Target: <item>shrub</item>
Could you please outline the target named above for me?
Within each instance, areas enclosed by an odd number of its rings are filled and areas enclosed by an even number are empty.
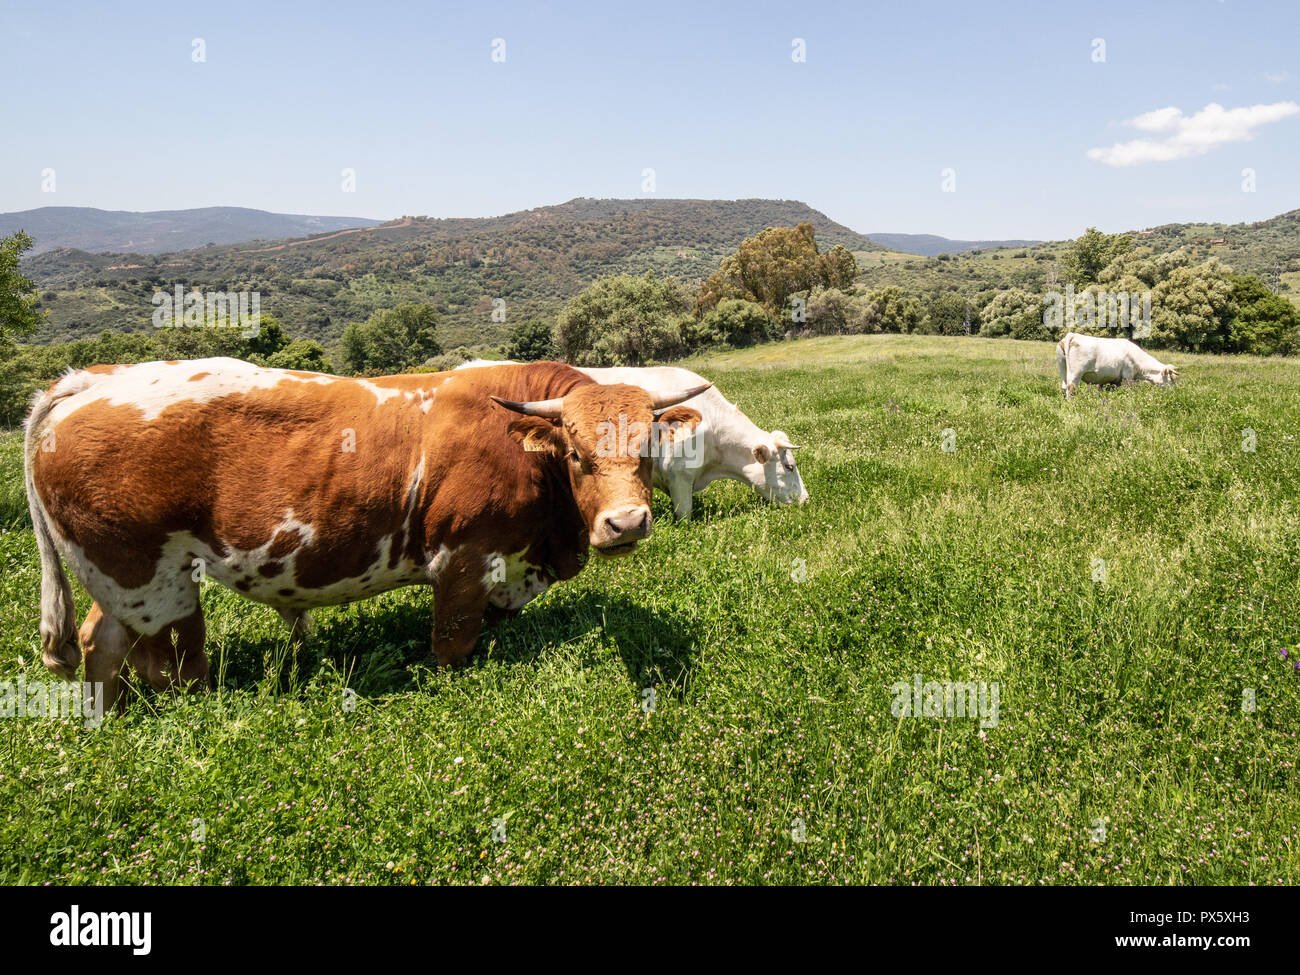
[[[332,373],[334,367],[328,358],[325,349],[315,340],[297,340],[266,357],[266,365],[272,368],[292,369],[311,372]]]
[[[1290,301],[1272,293],[1258,278],[1247,275],[1232,275],[1233,299],[1236,310],[1229,327],[1228,344],[1232,350],[1262,355],[1291,354],[1300,351],[1300,313]]]
[[[774,322],[762,306],[754,302],[743,299],[724,299],[714,308],[697,321],[687,320],[683,325],[683,338],[689,348],[693,350],[713,346],[747,347],[773,339],[776,328]]]
[[[421,365],[429,358],[443,352],[435,336],[437,314],[432,305],[407,303],[393,308],[376,311],[364,324],[354,323],[347,326],[342,337],[343,357],[346,367],[354,373],[393,373]]]
[[[506,358],[518,361],[527,362],[553,359],[555,354],[553,330],[550,324],[539,320],[524,321],[510,330],[506,348]]]
[[[575,365],[588,367],[639,366],[680,357],[685,351],[681,325],[690,307],[690,299],[675,280],[658,278],[652,271],[641,277],[623,275],[600,280],[570,300],[559,316],[555,331],[556,350],[562,358]]]

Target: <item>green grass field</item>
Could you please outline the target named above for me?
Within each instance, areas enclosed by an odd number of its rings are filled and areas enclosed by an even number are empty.
[[[427,671],[430,594],[412,589],[318,615],[318,633],[295,651],[275,614],[216,587],[204,590],[216,693],[188,699],[139,693],[127,713],[91,730],[74,721],[0,720],[0,883],[655,883],[1194,884],[1300,883],[1300,670],[1300,526],[1297,362],[1173,355],[1184,382],[1171,392],[1139,385],[1062,400],[1049,343],[884,336],[779,343],[693,362],[761,425],[781,427],[806,448],[799,458],[813,500],[801,508],[773,508],[733,483],[710,487],[689,523],[671,525],[667,497],[656,496],[656,534],[630,559],[592,564],[482,643],[471,667],[456,673]],[[23,501],[18,436],[0,442],[0,680],[46,681],[37,652],[38,561]],[[894,715],[892,684],[979,680],[999,688],[998,720]]]

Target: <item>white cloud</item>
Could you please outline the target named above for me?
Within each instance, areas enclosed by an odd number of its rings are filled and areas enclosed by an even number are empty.
[[[1292,101],[1227,109],[1213,102],[1191,116],[1186,116],[1177,107],[1166,107],[1142,114],[1123,123],[1140,131],[1162,134],[1163,138],[1144,138],[1088,150],[1088,157],[1107,165],[1120,167],[1175,160],[1204,154],[1222,145],[1252,140],[1256,128],[1300,113],[1300,106]]]
[[[1177,124],[1183,117],[1181,110],[1175,107],[1166,107],[1137,116],[1124,124],[1146,131],[1165,131],[1175,128]]]
[[[1273,73],[1265,73],[1265,79],[1273,83],[1281,83],[1289,80],[1291,76],[1289,71],[1282,70],[1284,71]]]

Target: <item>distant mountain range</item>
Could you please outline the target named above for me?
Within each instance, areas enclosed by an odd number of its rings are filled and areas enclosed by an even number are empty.
[[[32,255],[60,248],[73,248],[89,252],[158,254],[207,246],[299,237],[350,228],[374,226],[381,221],[359,218],[281,214],[239,207],[216,207],[150,212],[109,211],[86,207],[46,207],[0,214],[0,237],[24,230],[35,239]]]
[[[1011,247],[1022,247],[1040,243],[1036,240],[955,240],[928,234],[878,233],[868,233],[867,237],[876,243],[893,250],[923,256],[936,256],[940,254],[953,254],[976,250]]]
[[[138,254],[160,254],[206,247],[314,236],[345,229],[379,226],[379,219],[283,214],[241,207],[214,207],[150,212],[110,211],[87,207],[44,207],[0,214],[0,237],[23,229],[36,240],[29,257],[64,247],[93,253]],[[954,240],[935,235],[890,233],[858,234],[836,223],[837,239],[832,243],[843,243],[855,250],[875,250],[867,241],[886,248],[923,256],[961,253],[969,250],[1032,245],[1035,240]],[[562,206],[616,202],[632,209],[647,210],[661,204],[687,201],[631,200],[615,201],[576,200]],[[465,223],[456,219],[445,223]]]

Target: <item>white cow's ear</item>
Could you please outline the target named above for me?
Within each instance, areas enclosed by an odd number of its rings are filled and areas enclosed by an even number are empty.
[[[752,455],[758,463],[766,464],[770,458],[771,452],[769,448],[763,444],[759,444],[753,448]]]

